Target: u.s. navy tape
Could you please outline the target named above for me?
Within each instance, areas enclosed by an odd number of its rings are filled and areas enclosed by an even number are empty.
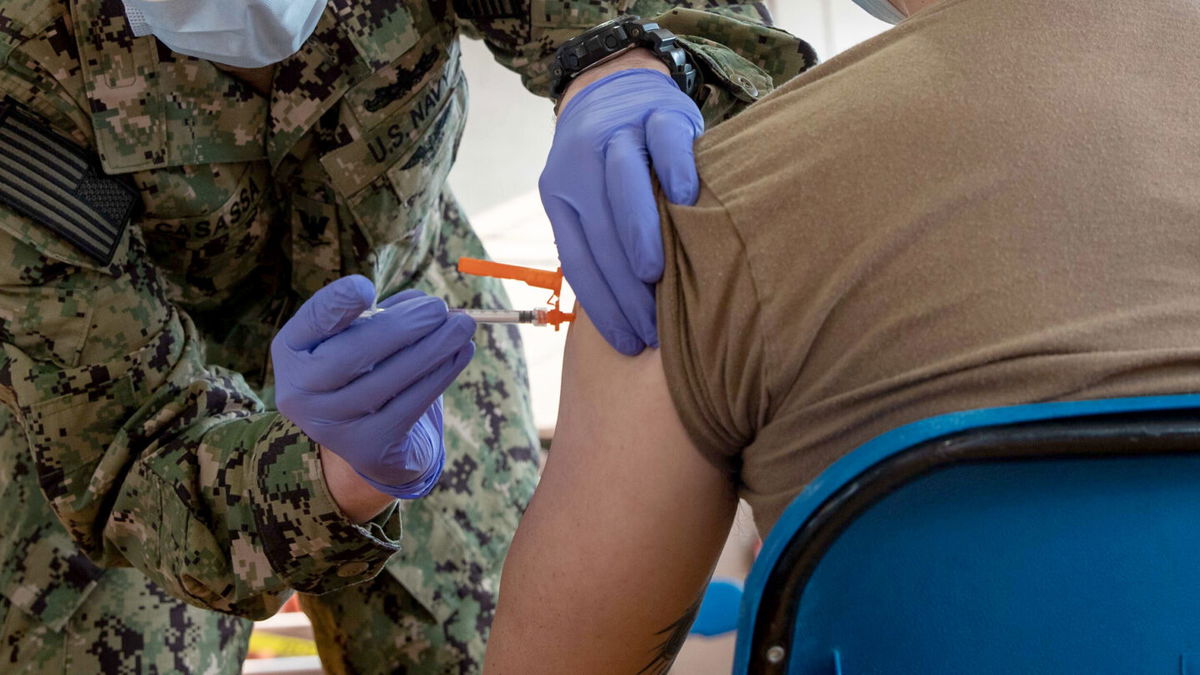
[[[0,202],[60,235],[92,257],[108,264],[138,202],[138,194],[125,183],[101,173],[92,155],[50,129],[46,123],[11,98],[6,97],[0,104]]]

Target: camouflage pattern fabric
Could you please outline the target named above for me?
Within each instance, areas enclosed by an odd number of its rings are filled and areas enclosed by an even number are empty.
[[[681,35],[706,77],[701,106],[710,124],[718,123],[812,63],[806,44],[765,25],[760,5],[718,1],[442,0],[330,0],[314,34],[297,54],[277,65],[269,98],[207,62],[175,54],[150,37],[132,37],[119,0],[6,0],[0,4],[0,95],[45,120],[45,125],[94,155],[98,170],[134,185],[143,204],[108,263],[100,264],[46,226],[0,206],[0,508],[8,515],[0,532],[0,672],[239,672],[250,618],[269,617],[295,588],[315,622],[322,654],[332,672],[477,672],[495,602],[502,557],[536,481],[537,452],[518,337],[511,329],[480,329],[476,359],[445,396],[447,468],[430,498],[396,505],[362,526],[345,520],[328,494],[314,444],[272,409],[268,345],[275,331],[314,290],[344,274],[364,273],[386,294],[419,287],[457,306],[500,306],[508,302],[496,282],[457,276],[452,263],[460,256],[485,254],[444,185],[464,124],[467,94],[458,60],[457,35],[478,37],[537,94],[545,91],[548,60],[561,41],[624,10],[651,17]]]
[[[7,409],[0,408],[0,498],[10,514],[0,538],[5,548],[2,583],[6,593],[0,599],[0,673],[113,673],[238,672],[236,665],[244,655],[251,625],[248,620],[182,603],[133,567],[100,570],[77,552],[40,493],[26,437]],[[49,589],[37,587],[48,569],[56,570],[67,583]],[[75,606],[74,597],[82,592],[88,599],[69,616],[62,613]],[[12,556],[14,536],[24,543],[24,557]]]

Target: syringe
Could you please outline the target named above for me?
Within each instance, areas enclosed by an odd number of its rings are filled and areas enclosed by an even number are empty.
[[[494,323],[531,324],[541,326],[550,323],[550,310],[542,308],[526,310],[460,308],[450,308],[449,313],[465,314],[473,319],[478,323]],[[363,312],[360,318],[367,318],[386,310],[382,308],[372,308]]]
[[[535,269],[470,258],[459,258],[458,271],[464,274],[522,281],[531,286],[552,291],[549,301],[552,307],[528,310],[453,308],[448,311],[471,316],[477,323],[519,323],[540,326],[553,326],[557,332],[562,324],[574,321],[575,314],[564,312],[559,309],[561,288],[563,279],[561,268],[553,271]],[[384,311],[385,308],[374,305],[359,316],[364,319]]]
[[[453,308],[448,312],[468,315],[478,323],[525,323],[537,325],[545,325],[547,309],[519,310],[497,309]]]

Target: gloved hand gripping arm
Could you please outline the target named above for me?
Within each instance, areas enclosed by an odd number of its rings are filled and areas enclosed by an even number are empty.
[[[600,0],[562,5],[519,0],[503,3],[457,1],[450,3],[462,34],[483,39],[499,63],[521,74],[523,84],[539,96],[550,92],[555,49],[580,33],[630,10],[672,32],[687,50],[704,81],[696,96],[700,109],[669,80],[643,71],[598,85],[588,105],[563,105],[551,155],[541,181],[543,201],[554,227],[565,275],[603,337],[621,352],[632,354],[657,343],[653,283],[661,276],[662,256],[658,219],[649,185],[651,163],[670,202],[692,204],[697,193],[690,143],[708,126],[734,115],[784,81],[816,63],[816,56],[806,43],[772,26],[761,2],[690,0],[640,0],[636,3]],[[632,68],[667,71],[658,60],[635,49],[583,73],[574,82],[563,100],[582,90],[599,74]]]
[[[663,273],[663,254],[658,212],[650,175],[651,166],[670,202],[691,205],[698,195],[699,183],[692,147],[705,127],[699,108],[666,73],[666,68],[645,50],[638,49],[580,75],[565,92],[551,152],[539,184],[544,207],[551,220],[565,275],[605,340],[623,354],[634,355],[647,346],[657,347],[654,286]]]
[[[651,191],[651,169],[656,173],[668,200],[680,204],[694,203],[698,190],[691,145],[704,129],[734,115],[784,81],[816,63],[816,56],[806,43],[772,26],[761,3],[693,0],[640,0],[634,7],[614,0],[597,0],[564,8],[543,8],[526,0],[517,0],[495,14],[488,3],[453,2],[464,35],[483,38],[499,62],[520,73],[525,86],[541,96],[550,92],[555,50],[569,38],[630,10],[674,33],[703,79],[693,101],[668,79],[644,70],[668,71],[661,62],[645,50],[635,49],[580,74],[566,90],[553,146],[541,183],[543,202],[553,225],[566,277],[603,337],[622,353],[633,354],[657,342],[653,283],[661,277],[662,253],[656,204]],[[568,101],[605,75],[612,76],[576,103]],[[636,74],[613,74],[631,68]]]

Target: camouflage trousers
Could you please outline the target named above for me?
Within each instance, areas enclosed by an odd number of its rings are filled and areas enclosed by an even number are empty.
[[[519,335],[513,327],[481,326],[476,336],[477,355],[444,397],[447,466],[437,489],[427,498],[403,504],[403,549],[374,580],[322,596],[302,596],[302,607],[310,615],[324,666],[330,673],[478,673],[496,604],[501,565],[513,532],[536,483],[538,450]],[[252,624],[247,620],[191,606],[167,594],[135,569],[97,569],[75,552],[79,573],[56,589],[35,588],[38,570],[67,566],[73,546],[41,495],[25,438],[7,410],[0,406],[0,487],[8,504],[24,504],[15,527],[0,526],[0,673],[240,673]],[[508,300],[497,281],[461,277],[453,267],[459,255],[482,257],[485,253],[451,199],[443,204],[443,236],[416,286],[457,306],[507,307]]]

